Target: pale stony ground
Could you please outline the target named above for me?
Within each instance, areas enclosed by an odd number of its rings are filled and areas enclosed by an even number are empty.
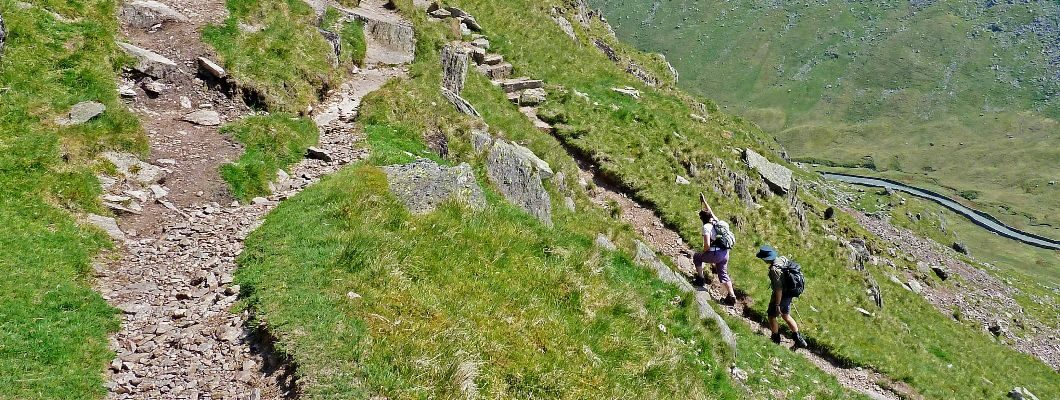
[[[240,399],[285,398],[298,395],[292,366],[272,353],[270,338],[250,324],[251,314],[233,312],[240,288],[232,283],[236,257],[242,251],[244,238],[260,225],[265,215],[282,201],[345,165],[366,157],[366,152],[354,145],[360,138],[354,122],[361,98],[407,72],[403,66],[370,65],[368,69],[355,71],[348,81],[330,95],[313,116],[322,131],[317,149],[326,156],[303,160],[274,183],[275,192],[267,198],[257,198],[250,204],[239,204],[231,199],[218,173],[219,166],[238,157],[242,146],[220,135],[216,126],[201,126],[179,120],[194,109],[217,110],[223,121],[235,121],[250,112],[243,103],[215,91],[194,77],[198,56],[211,56],[200,40],[203,25],[222,21],[226,14],[223,0],[197,0],[168,4],[189,17],[187,22],[169,23],[149,31],[129,29],[128,41],[176,61],[182,73],[162,82],[163,91],[158,97],[148,96],[129,75],[123,85],[138,93],[128,104],[140,117],[148,133],[153,163],[166,169],[167,175],[159,186],[165,191],[137,213],[122,214],[117,223],[126,234],[115,253],[103,256],[97,270],[96,287],[110,303],[123,311],[121,329],[110,340],[117,357],[111,364],[107,385],[110,399]],[[391,55],[389,48],[372,51]],[[397,16],[379,9],[391,19]]]

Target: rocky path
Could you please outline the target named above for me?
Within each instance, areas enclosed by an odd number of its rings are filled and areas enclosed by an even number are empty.
[[[292,367],[273,353],[268,336],[249,324],[250,314],[231,312],[240,292],[232,278],[245,237],[260,225],[265,215],[282,201],[344,166],[364,157],[366,152],[353,146],[358,139],[354,124],[361,98],[406,72],[403,66],[376,66],[358,71],[320,106],[314,118],[321,130],[320,142],[309,157],[287,171],[290,178],[275,182],[276,191],[266,198],[255,198],[251,204],[240,204],[228,198],[217,168],[240,154],[240,146],[220,136],[213,121],[192,123],[181,120],[194,110],[215,111],[218,122],[237,119],[248,112],[246,106],[212,89],[196,76],[200,56],[209,55],[199,40],[203,24],[223,20],[225,13],[223,1],[197,0],[172,8],[187,17],[141,30],[124,18],[130,42],[176,61],[172,71],[156,79],[140,75],[128,77],[122,88],[147,129],[153,160],[139,165],[152,169],[162,167],[166,177],[157,180],[140,209],[117,220],[121,231],[111,233],[119,242],[120,256],[97,269],[97,288],[108,301],[123,312],[121,330],[113,336],[111,346],[118,356],[110,365],[109,399],[241,399],[286,398],[298,395]]]
[[[660,253],[670,258],[686,278],[691,279],[694,269],[689,255],[694,250],[683,241],[678,233],[666,227],[655,213],[619,191],[612,184],[601,178],[594,172],[595,168],[592,164],[579,160],[581,178],[588,182],[594,182],[595,186],[588,193],[594,204],[605,209],[616,203],[620,209],[619,218],[634,227],[647,244]],[[918,397],[912,389],[877,372],[861,368],[846,368],[826,355],[816,351],[802,349],[796,351],[825,372],[835,376],[842,385],[874,399],[893,399]],[[768,336],[768,328],[747,316],[745,299],[741,299],[740,303],[735,307],[725,307],[729,314],[744,321],[753,330]],[[724,296],[718,287],[712,286],[705,289],[718,304]],[[790,348],[792,344],[789,339],[785,337],[783,345]],[[885,382],[887,389],[879,384]]]

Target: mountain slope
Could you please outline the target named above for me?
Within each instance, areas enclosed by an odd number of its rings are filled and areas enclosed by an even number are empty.
[[[879,1],[870,2],[820,1],[816,2],[597,0],[621,37],[642,48],[665,53],[681,73],[681,86],[716,100],[775,134],[795,159],[853,169],[857,173],[887,176],[968,198],[979,207],[1020,228],[1060,238],[1060,218],[1050,211],[1060,207],[1060,186],[1048,183],[1060,179],[1060,60],[1060,4],[1055,2]]]

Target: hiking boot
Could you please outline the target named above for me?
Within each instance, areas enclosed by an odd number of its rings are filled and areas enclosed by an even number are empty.
[[[771,340],[776,344],[780,344],[781,342],[781,336],[779,332],[771,335]]]
[[[692,282],[693,286],[698,287],[703,287],[705,284],[705,280],[704,278],[699,276],[694,276]]]
[[[726,306],[735,306],[737,302],[737,299],[733,296],[729,296],[724,299],[723,299],[721,303]]]
[[[794,344],[791,350],[796,350],[800,348],[807,348],[808,344],[807,343],[800,333],[796,332],[793,335]]]

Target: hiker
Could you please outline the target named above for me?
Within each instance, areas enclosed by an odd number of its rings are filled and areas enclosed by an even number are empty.
[[[718,219],[702,193],[699,194],[704,208],[699,211],[699,217],[702,223],[703,251],[696,253],[693,257],[696,273],[693,284],[699,288],[705,284],[705,277],[703,263],[709,263],[713,266],[712,270],[717,275],[727,297],[721,303],[730,306],[735,306],[736,299],[731,278],[728,273],[729,252],[735,243],[735,238],[726,222]]]
[[[776,319],[778,315],[782,317],[793,334],[794,345],[791,350],[807,347],[807,343],[799,332],[797,323],[790,315],[790,311],[792,300],[800,295],[804,289],[804,279],[799,264],[783,256],[779,256],[777,250],[769,245],[762,245],[756,256],[761,259],[769,265],[768,275],[771,283],[772,291],[771,300],[768,307],[768,319],[772,334],[771,338],[773,342],[778,344],[782,341],[779,331],[779,325]]]

